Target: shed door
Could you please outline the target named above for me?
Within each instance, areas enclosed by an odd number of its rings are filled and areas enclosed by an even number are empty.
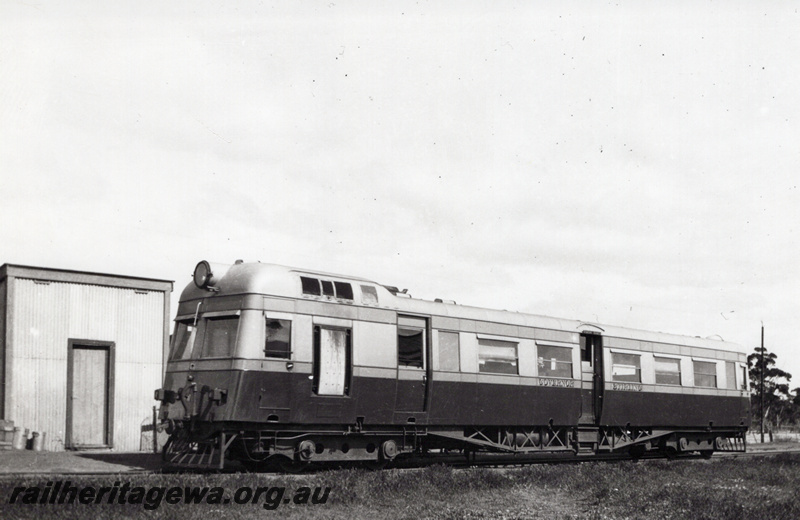
[[[110,430],[111,421],[110,414],[111,382],[111,345],[85,345],[74,343],[70,349],[68,404],[67,416],[68,420],[68,447],[75,448],[111,447]]]

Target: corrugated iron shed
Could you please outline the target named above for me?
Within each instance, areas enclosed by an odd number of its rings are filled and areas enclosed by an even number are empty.
[[[153,390],[160,387],[168,348],[171,281],[5,264],[0,267],[0,415],[16,425],[47,434],[45,449],[54,450],[104,447],[120,451],[140,450],[142,426],[152,414]]]

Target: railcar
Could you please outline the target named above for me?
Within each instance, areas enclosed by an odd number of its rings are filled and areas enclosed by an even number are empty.
[[[744,451],[750,405],[745,353],[740,346],[722,341],[643,331],[579,321],[460,305],[451,301],[414,299],[405,291],[364,279],[261,263],[212,264],[201,260],[180,298],[163,387],[154,392],[170,437],[164,449],[164,460],[170,465],[221,468],[232,458],[253,469],[275,462],[293,469],[312,462],[361,461],[378,466],[408,454],[458,453],[590,457],[611,454],[671,456],[696,452],[708,457],[716,451]]]

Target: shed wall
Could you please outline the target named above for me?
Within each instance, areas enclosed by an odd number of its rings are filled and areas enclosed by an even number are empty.
[[[5,418],[5,397],[6,375],[5,367],[6,337],[6,307],[7,281],[3,277],[0,281],[0,418]]]
[[[12,296],[13,311],[8,318],[12,322],[10,343],[6,351],[10,389],[6,396],[6,417],[22,427],[47,433],[46,450],[63,450],[66,437],[68,343],[70,339],[113,342],[115,351],[113,411],[113,449],[123,451],[140,450],[141,425],[152,417],[153,389],[160,387],[164,344],[166,292],[14,278]]]

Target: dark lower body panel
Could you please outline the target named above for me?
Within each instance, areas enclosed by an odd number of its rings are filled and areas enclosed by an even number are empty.
[[[581,412],[581,397],[579,388],[568,388],[468,382],[429,381],[428,407],[425,409],[424,388],[420,382],[383,378],[353,377],[347,396],[317,396],[312,391],[312,382],[307,373],[244,371],[215,371],[194,373],[195,390],[186,405],[202,421],[227,421],[292,425],[308,424],[417,425],[442,426],[465,425],[500,426],[527,425],[577,425]],[[605,390],[601,416],[596,425],[625,425],[674,428],[699,427],[742,427],[748,423],[749,399],[741,397]],[[169,418],[179,419],[186,415],[183,406],[178,402],[170,405]],[[210,402],[216,389],[224,390],[226,398],[217,402]],[[420,399],[397,399],[397,395],[416,395]],[[410,403],[403,407],[412,409],[397,409],[397,403]],[[173,387],[186,376],[178,375]],[[168,375],[167,385],[173,377]]]

